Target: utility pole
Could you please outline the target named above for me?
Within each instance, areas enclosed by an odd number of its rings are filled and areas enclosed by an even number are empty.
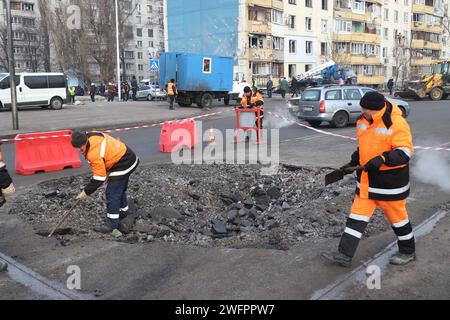
[[[119,9],[118,0],[115,0],[116,21],[116,40],[117,60],[117,84],[118,92],[119,102],[122,101],[121,98],[121,88],[120,73],[121,75],[120,68],[120,50],[119,43],[120,45],[119,36]]]
[[[13,130],[19,130],[19,124],[17,104],[17,95],[15,79],[15,65],[13,43],[12,21],[11,14],[11,5],[10,0],[3,0],[6,5],[7,32],[8,42],[8,57],[9,65],[10,83],[11,101],[11,105],[13,125]]]

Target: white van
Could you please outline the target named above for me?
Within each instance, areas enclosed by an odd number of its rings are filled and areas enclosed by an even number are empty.
[[[63,104],[68,102],[68,93],[66,76],[62,73],[24,73],[16,75],[15,79],[17,91],[18,107],[36,106],[40,106],[45,108],[50,107],[56,110],[60,110],[63,106]],[[8,73],[0,73],[0,109],[11,109],[11,104],[10,79]]]

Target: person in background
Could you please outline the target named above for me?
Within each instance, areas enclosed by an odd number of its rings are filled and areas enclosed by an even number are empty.
[[[390,78],[387,84],[387,87],[389,91],[391,96],[392,96],[393,92],[394,85],[394,81],[391,77],[391,80]]]
[[[291,97],[298,97],[298,82],[296,78],[294,77],[292,77],[291,85],[291,89],[292,95]]]
[[[272,98],[273,86],[273,82],[271,78],[270,77],[267,83],[267,88],[268,98]]]
[[[94,83],[91,83],[90,92],[91,101],[94,102],[95,102],[96,89],[97,89]]]
[[[69,89],[70,103],[73,104],[75,103],[76,88],[73,86],[72,85]]]
[[[132,97],[133,101],[136,101],[136,97],[138,89],[138,83],[135,76],[133,76],[131,82]]]
[[[170,105],[169,109],[172,110],[174,110],[174,103],[177,93],[177,89],[174,78],[173,80],[172,78],[169,83],[166,86],[166,88]]]
[[[116,93],[116,86],[112,83],[110,82],[108,85],[108,102],[114,102],[114,100]]]
[[[287,92],[289,88],[289,84],[286,78],[285,77],[281,80],[280,84],[280,88],[281,94],[283,99],[285,99],[286,93]]]
[[[105,83],[101,83],[99,90],[100,95],[104,97],[105,96],[106,88],[104,84]]]

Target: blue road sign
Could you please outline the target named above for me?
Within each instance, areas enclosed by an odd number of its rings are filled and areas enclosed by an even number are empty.
[[[159,71],[159,60],[150,60],[150,71]]]

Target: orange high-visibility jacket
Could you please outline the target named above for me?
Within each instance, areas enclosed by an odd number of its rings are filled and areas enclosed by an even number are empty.
[[[377,171],[365,172],[367,171],[358,171],[358,181],[356,193],[363,199],[368,199],[389,201],[393,201],[406,199],[409,195],[410,190],[409,167],[409,162],[414,152],[414,149],[410,127],[403,117],[400,109],[395,105],[387,101],[385,107],[373,116],[373,121],[369,121],[363,117],[357,122],[357,135],[359,146],[359,150],[355,156],[363,166],[372,159],[378,156],[383,156],[385,160],[385,164]]]
[[[107,179],[108,176],[110,179],[119,178],[131,174],[136,168],[138,166],[139,160],[131,149],[130,149],[122,142],[106,134],[98,132],[92,132],[87,134],[88,140],[85,150],[83,152],[88,162],[92,168],[93,176],[90,183],[86,186],[85,190],[88,195],[96,191]]]
[[[248,98],[246,94],[243,95],[241,103],[241,106],[245,108],[250,107],[250,105],[257,106],[255,105],[259,102],[262,102],[261,106],[262,105],[264,104],[264,99],[262,95],[259,92],[255,95],[253,95],[253,92],[250,98],[250,103],[248,103]]]
[[[177,92],[176,85],[173,83],[169,82],[167,85],[167,94],[170,96],[176,95],[177,94],[176,90]]]

